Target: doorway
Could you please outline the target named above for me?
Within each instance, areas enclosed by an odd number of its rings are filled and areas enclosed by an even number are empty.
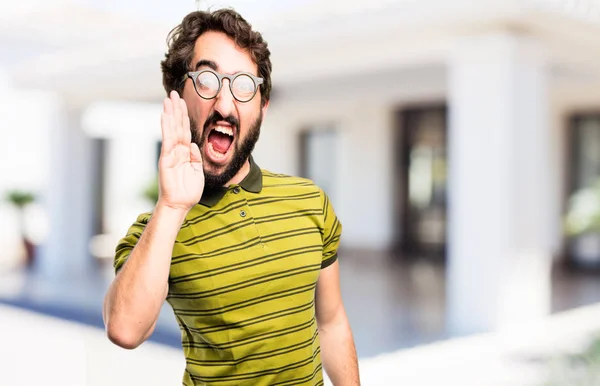
[[[404,109],[396,113],[395,160],[395,187],[396,185],[394,252],[400,259],[426,258],[441,262],[445,261],[447,200],[447,110],[445,106]]]
[[[582,198],[582,194],[585,190],[592,203],[597,200],[598,192],[598,185],[600,181],[600,114],[589,113],[591,114],[577,114],[571,118],[568,133],[568,180],[567,184],[568,190],[565,205],[568,214],[570,201],[577,195]],[[599,271],[600,267],[600,233],[596,231],[588,231],[575,236],[566,236],[566,264],[572,267]],[[585,223],[590,218],[597,216],[593,205],[587,204],[591,207],[586,210],[586,216],[579,220]]]

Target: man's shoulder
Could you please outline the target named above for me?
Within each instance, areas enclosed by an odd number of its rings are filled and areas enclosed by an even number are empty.
[[[148,212],[139,213],[136,218],[134,222],[130,224],[129,229],[127,233],[129,235],[133,234],[134,235],[141,235],[141,233],[150,220],[152,216],[152,212],[148,210]]]
[[[147,225],[148,221],[149,221],[153,214],[152,210],[147,212],[144,212],[139,214],[136,219],[135,223],[138,224],[143,225]]]
[[[304,191],[321,192],[321,188],[312,180],[307,178],[286,174],[276,173],[266,169],[261,169],[263,176],[263,187],[267,189],[274,188],[281,188],[288,189],[292,191],[300,190]]]

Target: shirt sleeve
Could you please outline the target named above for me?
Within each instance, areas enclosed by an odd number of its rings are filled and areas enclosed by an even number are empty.
[[[336,261],[338,256],[338,249],[342,232],[342,226],[326,193],[321,189],[322,210],[323,216],[323,231],[322,235],[323,241],[323,254],[322,258],[321,269],[328,267]]]
[[[151,215],[150,213],[145,213],[140,215],[130,227],[125,236],[121,238],[116,248],[114,261],[113,265],[116,273],[118,273],[129,257],[131,252],[137,243],[141,236],[143,231],[149,220]]]

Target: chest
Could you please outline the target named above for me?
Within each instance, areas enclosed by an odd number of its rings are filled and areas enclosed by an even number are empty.
[[[220,207],[195,213],[195,216],[189,216],[181,230],[174,247],[170,273],[170,294],[172,298],[183,300],[187,307],[210,310],[249,304],[252,300],[280,294],[282,298],[291,293],[309,293],[314,287],[318,278],[322,256],[323,244],[319,221],[320,207],[293,200],[279,200],[267,197],[262,199],[229,199],[224,201]]]

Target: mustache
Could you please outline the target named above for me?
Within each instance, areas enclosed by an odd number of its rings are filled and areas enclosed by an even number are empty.
[[[234,116],[230,115],[223,117],[219,112],[213,112],[207,119],[204,125],[203,132],[206,136],[208,134],[208,130],[210,126],[215,124],[220,121],[227,122],[235,128],[239,128],[239,121]]]

